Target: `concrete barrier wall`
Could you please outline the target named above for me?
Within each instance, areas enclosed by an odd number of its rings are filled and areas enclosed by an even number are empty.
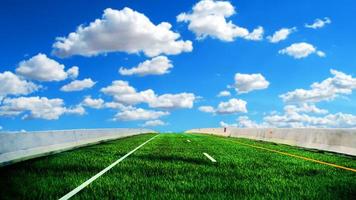
[[[101,142],[140,134],[156,132],[148,129],[130,129],[120,128],[118,129],[87,129],[65,130],[48,131],[26,132],[25,133],[19,132],[0,133],[0,166],[5,165],[24,160],[50,154],[61,152],[67,150]]]
[[[224,132],[224,128],[211,128],[193,129],[186,132],[191,133],[201,133],[218,135],[220,136],[237,137],[253,139],[279,143],[302,147],[322,150],[346,154],[356,156],[356,129],[335,129],[313,128],[236,128],[228,127]]]

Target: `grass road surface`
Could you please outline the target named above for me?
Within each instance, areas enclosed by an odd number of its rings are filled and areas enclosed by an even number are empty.
[[[337,168],[253,147],[247,145],[252,145],[306,157],[350,168],[356,169],[356,158],[329,153],[301,149],[295,147],[245,139],[229,138],[197,134],[160,134],[79,192],[71,199],[241,199],[351,199],[356,197],[356,172]],[[0,168],[0,191],[1,199],[56,199],[60,198],[144,142],[157,134],[146,134],[126,138],[31,160]],[[214,162],[203,153],[207,154],[217,162]]]

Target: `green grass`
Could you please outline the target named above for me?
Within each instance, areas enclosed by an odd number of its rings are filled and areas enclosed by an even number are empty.
[[[308,157],[356,169],[356,158],[329,153],[311,151],[295,147],[245,139],[229,138],[196,134],[161,134],[99,178],[72,198],[75,199],[241,199],[351,199],[356,197],[356,173],[274,153],[238,144],[236,141],[255,145]],[[0,199],[58,199],[145,141],[154,136],[154,134],[148,134],[118,140],[32,160],[0,168]],[[218,163],[213,163],[203,155],[204,151],[216,159]]]

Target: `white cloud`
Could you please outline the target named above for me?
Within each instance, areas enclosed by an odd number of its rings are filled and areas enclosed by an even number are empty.
[[[316,82],[312,84],[310,90],[302,89],[297,89],[293,91],[280,95],[281,98],[286,102],[298,103],[311,102],[318,102],[328,100],[332,100],[340,95],[347,95],[352,93],[352,90],[356,89],[356,79],[350,75],[345,74],[345,73],[334,70],[330,70],[330,73],[334,76],[324,80],[321,82]]]
[[[113,81],[111,85],[101,89],[104,94],[109,95],[114,97],[115,101],[128,105],[133,105],[141,103],[146,103],[152,108],[174,109],[177,108],[192,108],[196,97],[194,94],[190,93],[166,94],[160,95],[156,95],[154,91],[150,89],[138,92],[136,90],[134,87],[130,86],[128,82],[120,80],[116,80],[118,81]]]
[[[231,96],[231,93],[229,91],[225,90],[222,91],[221,90],[217,96],[220,97],[224,97]]]
[[[234,98],[231,99],[225,102],[220,102],[217,107],[218,108],[211,107],[213,106],[200,106],[198,109],[199,111],[208,113],[219,114],[228,114],[241,113],[246,113],[247,111],[247,107],[246,109],[247,102],[243,100]]]
[[[75,80],[66,85],[62,86],[60,90],[66,92],[79,91],[93,87],[93,86],[97,83],[93,81],[89,78],[85,78],[87,79],[79,80]]]
[[[116,102],[106,102],[104,105],[105,108],[109,108],[113,109],[120,110],[132,109],[134,107],[130,106],[127,106],[123,104]]]
[[[192,108],[196,97],[194,94],[190,93],[180,93],[176,94],[165,94],[158,96],[155,98],[149,101],[148,103],[151,108],[161,108],[165,109],[182,108]]]
[[[119,72],[122,75],[137,75],[141,76],[152,75],[159,75],[166,74],[170,72],[169,70],[173,67],[170,60],[165,56],[160,56],[150,59],[152,60],[147,60],[142,63],[139,63],[139,65],[130,69],[127,69],[123,67],[120,67]]]
[[[324,117],[328,120],[328,122],[327,126],[332,127],[343,127],[343,128],[347,127],[351,127],[356,128],[356,115],[342,113],[340,112],[339,112],[335,114],[330,114]]]
[[[313,104],[302,103],[302,104],[298,106],[296,105],[287,105],[284,107],[284,111],[287,113],[297,112],[300,113],[311,113],[320,114],[324,114],[328,113],[328,111],[324,109],[321,109],[317,107]]]
[[[228,123],[223,122],[225,121],[220,121],[220,123],[219,123],[221,127],[236,127],[239,126],[235,123],[230,124]]]
[[[280,54],[286,54],[295,58],[295,59],[299,59],[304,58],[314,53],[318,55],[320,57],[325,57],[325,53],[319,50],[318,52],[316,48],[316,47],[308,43],[302,42],[300,43],[295,43],[283,49],[278,52]]]
[[[187,41],[179,40],[180,35],[171,30],[171,24],[164,22],[157,25],[153,24],[145,15],[126,7],[121,10],[117,10],[109,8],[105,9],[101,19],[97,19],[86,26],[82,25],[78,27],[76,31],[71,33],[66,37],[58,37],[53,45],[53,53],[60,57],[67,57],[73,55],[92,56],[104,53],[122,51],[120,52],[135,53],[143,52],[146,55],[152,57],[162,54],[170,54],[168,55],[178,54],[192,51],[192,41]]]
[[[320,117],[312,116],[304,114],[297,112],[287,112],[282,115],[271,115],[264,117],[264,121],[270,126],[277,127],[315,127],[338,128],[340,127],[345,128],[352,128],[356,127],[356,116],[351,114],[338,113],[334,114],[330,114]]]
[[[325,57],[326,56],[325,52],[319,50],[315,53],[320,57]]]
[[[248,116],[240,116],[238,119],[237,117],[238,127],[245,128],[260,128],[264,126],[262,125],[261,125],[251,120],[250,120]]]
[[[101,89],[101,90],[104,94],[109,95],[114,97],[115,101],[129,105],[134,105],[140,103],[153,101],[151,100],[157,97],[156,96],[153,90],[147,90],[139,92],[137,92],[135,88],[129,85],[130,84],[126,81],[118,80],[117,81],[113,81],[112,84],[106,87]]]
[[[305,24],[305,27],[314,29],[318,29],[323,27],[327,24],[330,24],[331,22],[330,18],[326,17],[324,19],[320,19],[318,18],[314,20],[313,24]]]
[[[5,97],[9,95],[26,95],[36,91],[41,87],[29,81],[24,80],[19,77],[11,72],[7,71],[0,73],[0,100]]]
[[[342,113],[330,114],[325,115],[328,111],[321,109],[317,108],[313,105],[308,105],[299,107],[288,105],[284,107],[285,112],[282,114],[272,113],[264,117],[262,123],[257,123],[251,120],[246,116],[241,116],[236,119],[237,123],[233,123],[229,124],[221,121],[219,126],[226,127],[254,128],[273,127],[281,127],[302,128],[306,127],[325,128],[356,128],[356,115]],[[314,116],[309,114],[325,114],[322,116]]]
[[[79,68],[76,66],[75,66],[71,67],[71,68],[67,70],[67,73],[68,77],[74,79],[78,77],[79,73]]]
[[[202,0],[194,5],[191,13],[182,13],[177,16],[177,22],[185,22],[189,23],[188,29],[195,33],[195,34],[198,39],[203,39],[209,36],[213,38],[217,38],[223,41],[234,41],[236,37],[244,38],[250,40],[261,40],[263,33],[263,27],[258,27],[251,33],[245,28],[240,27],[232,23],[232,21],[227,21],[227,17],[228,18],[235,14],[235,10],[231,3],[226,1]]]
[[[339,71],[334,70],[330,70],[330,72],[333,76],[326,79],[320,82],[314,82],[309,90],[299,89],[280,95],[284,102],[290,103],[284,107],[284,113],[280,114],[276,113],[272,113],[264,117],[263,122],[264,125],[270,127],[300,127],[345,128],[356,128],[356,116],[352,114],[348,114],[339,112],[332,114],[327,110],[319,108],[314,104],[323,101],[329,101],[341,95],[348,95],[352,93],[352,90],[356,89],[356,78]]]
[[[150,126],[151,127],[158,126],[162,126],[166,125],[166,123],[160,120],[149,120],[151,121],[146,121],[142,126],[146,127]]]
[[[226,102],[221,102],[219,103],[217,108],[216,111],[217,114],[229,114],[242,112],[245,113],[247,112],[247,107],[246,109],[247,102],[243,100],[239,99],[237,99],[233,98]]]
[[[101,89],[101,93],[102,92],[108,95],[115,96],[117,95],[118,96],[126,94],[131,94],[136,93],[136,89],[129,85],[130,84],[126,81],[118,80],[114,81],[113,81],[111,85]]]
[[[51,99],[44,97],[40,97],[28,97],[8,98],[4,99],[0,108],[0,116],[6,116],[10,117],[13,116],[17,116],[21,114],[24,114],[22,118],[25,119],[39,118],[40,119],[53,120],[57,119],[62,115],[66,113],[71,114],[80,114],[80,115],[84,113],[82,108],[78,107],[73,109],[64,107],[64,103],[62,99],[57,98]]]
[[[152,120],[157,119],[163,116],[168,115],[169,115],[169,112],[157,111],[151,110],[147,110],[140,108],[135,108],[133,109],[125,110],[120,112],[116,114],[114,120],[125,121],[145,120]]]
[[[277,43],[286,39],[289,35],[297,30],[296,27],[292,27],[294,28],[283,28],[275,32],[272,36],[268,36],[267,38],[269,41],[269,42],[273,43]]]
[[[91,98],[91,96],[86,96],[88,97],[85,97],[81,104],[81,105],[92,108],[96,109],[100,109],[104,107],[105,103],[104,105],[104,100],[100,98],[96,99]],[[109,106],[114,106],[111,104],[109,104]]]
[[[238,123],[226,123],[222,121],[220,122],[220,126],[225,127],[231,127],[248,128],[259,128],[266,127],[266,125],[264,124],[259,124],[251,120],[250,120],[248,116],[241,116],[236,119],[236,122]]]
[[[21,75],[27,78],[27,79],[31,79],[41,81],[59,81],[64,80],[68,77],[68,73],[70,76],[77,75],[75,72],[77,67],[72,68],[68,70],[68,72],[64,71],[65,66],[52,59],[49,58],[44,54],[39,53],[28,60],[21,61],[19,64],[18,68],[16,68],[16,73]]]
[[[303,123],[303,121],[307,121],[309,118],[309,116],[305,114],[302,115],[298,113],[294,113],[291,115],[273,115],[265,116],[263,120],[272,127],[285,127],[300,128],[305,126]]]
[[[66,109],[65,113],[69,114],[84,115],[86,113],[84,108],[80,105],[77,106],[73,108],[66,108]]]
[[[243,37],[247,40],[259,41],[263,39],[264,31],[263,27],[260,26],[256,28],[250,33],[245,37]]]
[[[250,120],[248,116],[241,116],[236,119],[236,123],[231,123],[231,124],[223,122],[223,121],[220,122],[220,126],[225,127],[231,127],[248,128],[262,128],[271,127],[266,123],[265,122],[260,124],[255,122],[256,121]]]
[[[263,75],[259,74],[244,74],[236,73],[235,76],[235,82],[234,86],[236,90],[239,94],[243,93],[247,93],[252,91],[255,90],[259,90],[268,88],[269,84],[269,82],[265,79]]]
[[[215,111],[214,107],[210,106],[200,106],[198,109],[199,111],[209,113],[214,113]]]

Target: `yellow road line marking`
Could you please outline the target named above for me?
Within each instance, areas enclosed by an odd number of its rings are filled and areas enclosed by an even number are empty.
[[[276,150],[263,147],[249,144],[241,143],[243,142],[234,141],[233,142],[243,145],[251,147],[268,151],[281,154],[284,155],[301,159],[317,163],[333,167],[350,171],[355,172],[356,172],[356,169],[352,168],[350,168],[334,164],[318,160],[306,157],[293,154]],[[231,141],[230,139],[229,141]]]

